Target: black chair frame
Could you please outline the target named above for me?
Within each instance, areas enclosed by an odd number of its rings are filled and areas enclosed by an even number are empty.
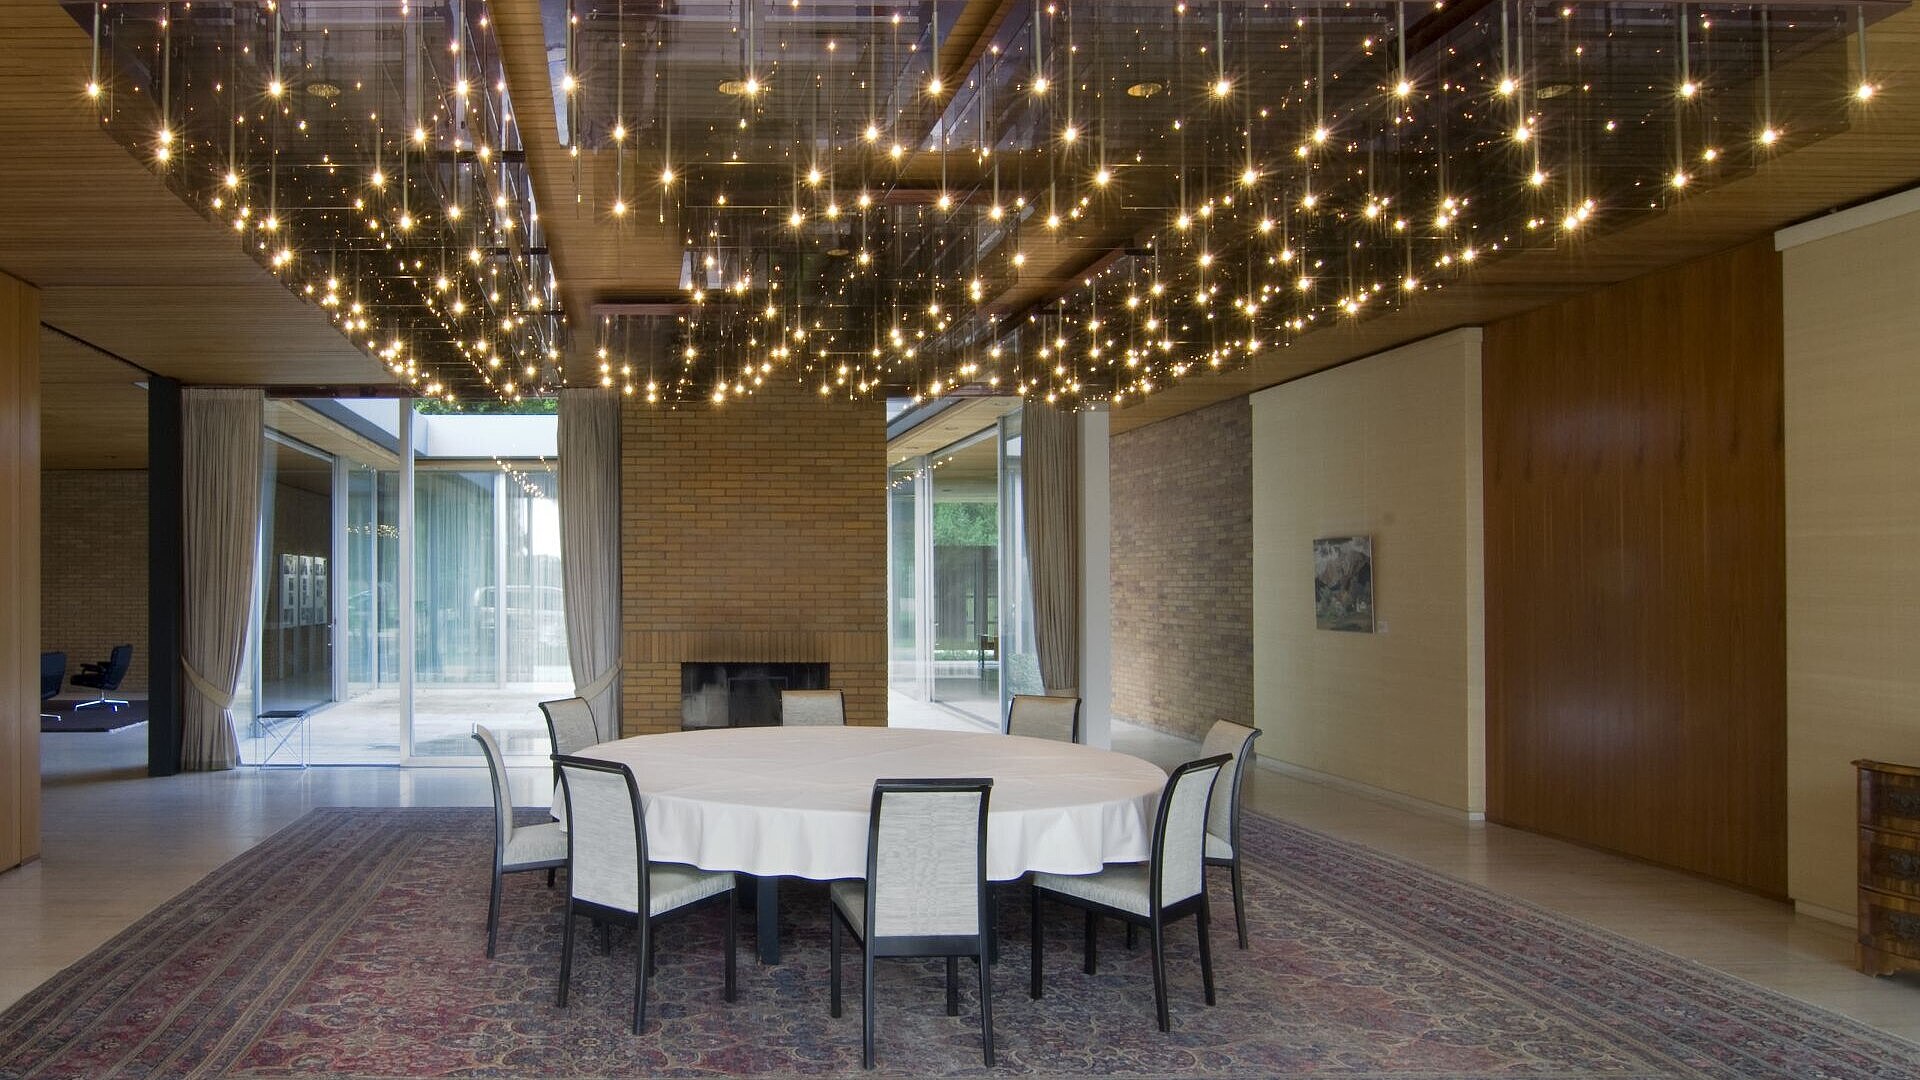
[[[863,940],[829,899],[830,943],[830,1015],[838,1019],[842,1014],[840,941],[843,927],[862,942],[864,971],[863,992],[863,1068],[874,1068],[875,999],[874,970],[876,957],[946,957],[947,1016],[959,1015],[957,959],[962,956],[974,956],[978,967],[984,1062],[988,1067],[995,1064],[992,1024],[990,964],[988,954],[992,918],[986,875],[986,838],[989,800],[993,783],[991,778],[911,779],[880,779],[875,782],[871,803],[867,852],[864,924],[866,936]],[[875,933],[878,839],[883,797],[894,793],[979,793],[976,882],[979,932],[971,935],[881,936]]]
[[[554,887],[556,868],[566,864],[564,859],[558,862],[525,865],[509,871],[503,869],[505,850],[500,819],[503,815],[510,820],[515,810],[510,804],[504,807],[496,806],[494,853],[489,899],[487,937],[485,956],[491,959],[495,956],[498,921],[501,906],[504,874],[546,869],[548,888]],[[504,763],[496,759],[486,748],[479,735],[475,733],[470,735],[481,748],[492,776],[500,776],[505,767]]]
[[[1072,742],[1077,745],[1083,743],[1082,720],[1084,701],[1076,696],[1072,724]],[[1009,699],[1008,709],[1002,723],[1002,734],[1012,734],[1014,699],[1020,697],[1049,697],[1054,695],[1012,695]]]
[[[729,887],[725,892],[652,917],[646,915],[650,897],[648,853],[644,819],[637,783],[630,769],[622,763],[555,754],[555,764],[584,770],[620,775],[625,781],[633,811],[639,884],[636,913],[572,897],[570,883],[563,925],[563,939],[557,1005],[566,1007],[571,969],[575,918],[588,915],[604,932],[613,923],[634,928],[636,937],[635,984],[632,1031],[638,1036],[644,1029],[646,989],[653,966],[653,924],[709,904],[726,904],[724,1001],[734,1002],[736,994],[736,958],[737,888]],[[575,854],[575,833],[569,830],[567,864],[571,881]],[[571,787],[563,781],[562,785],[569,821],[574,821]]]
[[[1158,804],[1149,864],[1149,912],[1147,916],[1055,892],[1036,884],[1032,888],[1030,997],[1037,1000],[1043,996],[1043,924],[1041,899],[1046,897],[1086,911],[1083,971],[1090,976],[1096,973],[1096,944],[1098,919],[1103,916],[1119,919],[1131,926],[1147,926],[1150,938],[1158,1027],[1163,1033],[1170,1030],[1165,957],[1164,924],[1192,914],[1196,920],[1205,999],[1209,1007],[1216,1004],[1209,935],[1210,915],[1203,865],[1201,890],[1194,896],[1163,907],[1161,900],[1162,872],[1168,813],[1178,782],[1186,773],[1223,766],[1231,759],[1229,755],[1218,755],[1181,764],[1171,775]],[[1211,800],[1211,783],[1206,797]]]
[[[1229,867],[1239,949],[1245,950],[1249,945],[1243,894],[1243,885],[1241,864],[1244,858],[1241,827],[1242,812],[1241,806],[1248,770],[1253,758],[1253,745],[1262,732],[1255,727],[1236,757],[1233,795],[1230,801],[1231,815],[1228,830],[1228,839],[1234,853],[1231,859],[1207,857],[1203,860],[1207,867]]]

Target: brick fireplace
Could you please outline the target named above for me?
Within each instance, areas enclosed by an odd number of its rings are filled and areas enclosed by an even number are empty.
[[[882,725],[886,716],[886,557],[885,416],[882,402],[833,402],[794,388],[768,388],[744,401],[668,409],[626,399],[622,416],[622,734],[680,731],[683,662],[826,663],[833,685],[845,691],[848,723]]]

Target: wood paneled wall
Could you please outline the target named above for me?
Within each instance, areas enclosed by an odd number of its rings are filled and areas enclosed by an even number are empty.
[[[1489,817],[1493,820],[1613,850],[1781,896],[1786,886],[1785,604],[1781,270],[1768,239],[1489,325],[1483,356]]]
[[[38,658],[40,593],[39,480],[39,290],[0,273],[0,518],[7,523],[0,527],[0,871],[38,856],[40,824]]]

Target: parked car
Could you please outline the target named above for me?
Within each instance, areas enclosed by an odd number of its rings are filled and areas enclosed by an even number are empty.
[[[507,589],[508,632],[524,640],[531,633],[533,643],[543,647],[564,645],[566,640],[563,593],[559,586],[509,585]],[[483,636],[493,634],[495,625],[495,590],[492,585],[475,589],[473,596],[476,631]]]

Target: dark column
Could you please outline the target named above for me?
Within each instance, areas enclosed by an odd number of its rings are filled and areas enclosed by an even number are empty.
[[[149,729],[149,774],[155,777],[178,773],[181,754],[182,677],[180,668],[183,588],[183,505],[182,496],[181,387],[175,380],[155,376],[149,380],[149,603],[150,693],[148,705]]]

